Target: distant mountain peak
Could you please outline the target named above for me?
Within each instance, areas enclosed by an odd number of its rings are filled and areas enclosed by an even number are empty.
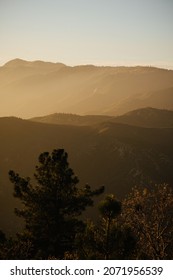
[[[18,58],[11,60],[7,62],[4,66],[7,67],[15,67],[28,66],[41,67],[45,65],[45,66],[49,65],[50,66],[56,67],[57,66],[65,66],[65,64],[57,62],[57,63],[43,61],[41,60],[29,61]]]
[[[15,67],[22,66],[28,63],[28,61],[17,58],[12,60],[11,60],[7,62],[4,66],[7,67]]]

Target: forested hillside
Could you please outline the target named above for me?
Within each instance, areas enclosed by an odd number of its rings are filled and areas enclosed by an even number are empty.
[[[173,128],[148,128],[134,126],[106,121],[90,126],[56,125],[38,123],[15,118],[0,118],[0,152],[1,156],[0,165],[0,176],[1,192],[0,196],[1,204],[1,227],[8,231],[13,231],[16,226],[16,220],[11,219],[15,203],[12,194],[12,187],[9,181],[8,174],[10,169],[14,170],[24,176],[32,176],[37,160],[39,154],[44,151],[50,151],[55,148],[63,148],[68,152],[71,165],[78,177],[80,181],[81,186],[87,183],[94,187],[105,185],[105,192],[114,194],[121,198],[130,191],[133,186],[138,185],[146,186],[152,183],[162,183],[164,182],[172,184],[173,180],[172,170],[173,162],[173,152],[172,148],[173,138]],[[9,225],[9,218],[11,221]]]

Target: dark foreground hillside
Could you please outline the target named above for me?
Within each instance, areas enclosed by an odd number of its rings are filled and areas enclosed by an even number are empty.
[[[22,176],[32,176],[39,154],[45,151],[51,151],[55,148],[63,148],[68,152],[70,165],[79,179],[81,185],[88,184],[94,187],[105,185],[105,191],[108,193],[113,193],[121,198],[135,185],[147,185],[151,182],[164,182],[172,184],[173,180],[172,168],[173,164],[173,151],[172,147],[173,139],[173,128],[145,128],[107,122],[95,125],[90,127],[76,126],[43,124],[14,118],[1,118],[0,122],[0,214],[1,228],[9,232],[13,232],[21,221],[14,219],[13,212],[14,207],[17,203],[12,196],[13,189],[8,178],[8,171],[11,169],[17,172]]]

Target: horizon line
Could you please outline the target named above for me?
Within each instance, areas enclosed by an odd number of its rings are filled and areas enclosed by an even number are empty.
[[[55,64],[58,63],[63,64],[68,67],[86,66],[105,67],[142,67],[155,68],[167,70],[173,70],[173,66],[171,65],[162,65],[161,63],[155,64],[145,63],[147,64],[137,63],[138,64],[131,62],[133,63],[122,64],[124,63],[115,63],[111,64],[107,63],[93,63],[91,62],[78,64],[70,63],[68,64],[61,61],[55,61],[38,59],[30,60],[16,57],[18,58],[7,60],[0,59],[0,67],[6,66],[5,65],[10,62],[17,60],[27,62],[40,62],[51,63]]]

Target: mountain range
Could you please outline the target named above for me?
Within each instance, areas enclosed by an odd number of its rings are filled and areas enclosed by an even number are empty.
[[[14,209],[19,203],[13,196],[13,188],[8,178],[8,173],[11,169],[23,176],[28,176],[32,178],[39,154],[45,151],[50,152],[54,149],[63,148],[68,152],[70,166],[78,177],[81,185],[88,184],[95,188],[104,185],[106,193],[113,193],[121,200],[135,185],[148,186],[164,182],[173,185],[173,151],[172,147],[173,139],[173,70],[159,69],[160,68],[138,66],[134,67],[114,67],[87,65],[75,66],[71,67],[61,63],[55,63],[40,61],[27,61],[20,59],[15,59],[0,67],[0,229],[4,230],[8,235],[13,234],[22,227],[21,220],[14,216]],[[89,210],[88,215],[94,217],[96,210]]]
[[[34,116],[49,115],[55,112],[88,115],[100,115],[117,116],[142,107],[152,107],[173,110],[173,70],[169,70],[150,67],[112,67],[87,65],[70,67],[61,63],[54,63],[39,61],[31,62],[19,59],[15,59],[8,62],[3,66],[0,67],[0,116],[15,116],[25,118],[31,118]]]
[[[4,117],[0,118],[0,222],[1,220],[0,228],[9,234],[14,233],[21,225],[21,221],[13,215],[13,210],[19,202],[13,198],[13,187],[9,181],[8,176],[8,171],[12,169],[17,172],[22,176],[29,176],[32,178],[39,153],[46,151],[50,152],[54,149],[63,148],[68,152],[70,166],[78,177],[81,185],[89,184],[94,188],[105,184],[105,193],[113,193],[119,198],[124,197],[131,189],[134,185],[150,186],[150,184],[166,182],[173,185],[173,174],[172,170],[173,162],[173,151],[172,147],[173,139],[173,113],[172,111],[149,108],[143,108],[128,113],[118,117],[102,116],[81,116],[65,114],[55,114],[30,120],[24,120],[20,118],[12,117]]]

